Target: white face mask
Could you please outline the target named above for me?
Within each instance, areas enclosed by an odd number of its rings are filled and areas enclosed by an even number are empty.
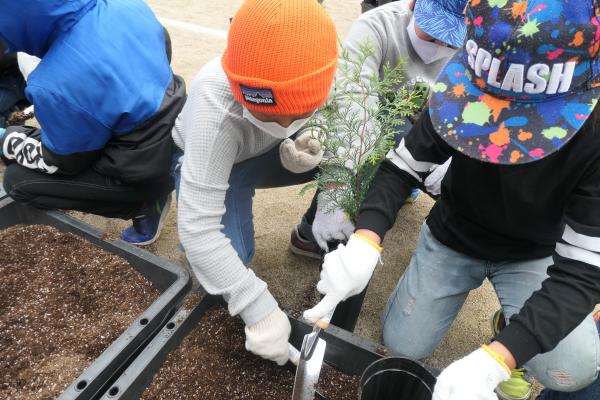
[[[266,133],[274,137],[282,140],[290,137],[303,127],[310,119],[312,116],[312,114],[306,118],[296,120],[293,122],[286,128],[275,122],[264,122],[259,120],[253,115],[244,107],[243,110],[243,117],[253,124],[255,126]]]
[[[439,45],[433,42],[426,41],[418,37],[416,33],[415,26],[414,17],[413,17],[407,29],[411,43],[413,47],[421,59],[426,64],[430,64],[441,59],[449,58],[455,54],[456,49],[445,46]]]

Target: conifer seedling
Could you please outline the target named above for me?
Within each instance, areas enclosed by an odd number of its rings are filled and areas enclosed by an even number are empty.
[[[400,60],[395,66],[385,64],[381,78],[377,67],[372,76],[364,76],[365,64],[376,62],[375,49],[371,42],[365,41],[360,44],[357,50],[358,57],[350,57],[349,51],[341,45],[340,57],[334,90],[326,103],[309,123],[314,136],[318,138],[326,155],[320,165],[320,170],[314,182],[304,187],[301,193],[316,187],[322,191],[322,196],[326,196],[327,212],[340,207],[347,213],[351,221],[356,222],[358,210],[362,201],[365,197],[379,165],[393,146],[399,127],[404,124],[407,118],[413,116],[424,101],[423,93],[417,90],[409,90],[406,85],[404,60]]]

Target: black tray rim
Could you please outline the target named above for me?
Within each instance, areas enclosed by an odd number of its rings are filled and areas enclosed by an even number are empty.
[[[135,400],[139,399],[165,361],[168,354],[178,347],[185,337],[195,328],[206,311],[215,306],[227,307],[221,297],[207,294],[200,289],[200,294],[204,296],[193,309],[180,309],[177,313],[164,327],[112,385],[100,400]],[[336,369],[361,376],[363,371],[373,362],[386,356],[401,356],[381,345],[338,327],[331,325],[320,336],[327,341],[327,348],[325,356],[325,361]],[[295,318],[288,314],[292,328],[290,343],[297,347],[301,346],[301,342],[304,336],[312,330],[312,326],[302,320]],[[358,363],[364,367],[360,370],[352,370],[352,366],[347,364],[350,359],[356,360],[357,355],[361,359]],[[436,375],[438,375],[434,369],[418,361],[414,361]]]
[[[167,323],[177,310],[181,302],[192,287],[191,277],[185,269],[145,250],[129,244],[121,240],[104,240],[102,231],[82,221],[58,211],[48,211],[36,209],[14,201],[0,188],[0,212],[9,207],[16,207],[19,212],[43,216],[46,223],[78,235],[107,251],[128,258],[129,263],[136,260],[150,264],[171,276],[171,283],[147,309],[139,315],[135,319],[123,333],[92,362],[58,398],[58,400],[97,400],[154,337]]]

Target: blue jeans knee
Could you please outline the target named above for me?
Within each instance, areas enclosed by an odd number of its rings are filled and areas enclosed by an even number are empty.
[[[542,385],[548,389],[563,392],[574,392],[585,388],[593,383],[597,378],[600,365],[600,340],[595,322],[590,315],[552,350],[546,353],[540,354],[525,364],[527,371],[539,381]]]

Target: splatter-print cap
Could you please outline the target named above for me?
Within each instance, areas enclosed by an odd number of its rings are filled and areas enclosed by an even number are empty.
[[[509,164],[523,164],[541,159],[557,151],[573,137],[591,114],[600,96],[600,0],[471,0],[467,6],[467,35],[465,47],[450,60],[435,83],[430,104],[430,116],[439,134],[454,148],[471,157],[492,163]]]

